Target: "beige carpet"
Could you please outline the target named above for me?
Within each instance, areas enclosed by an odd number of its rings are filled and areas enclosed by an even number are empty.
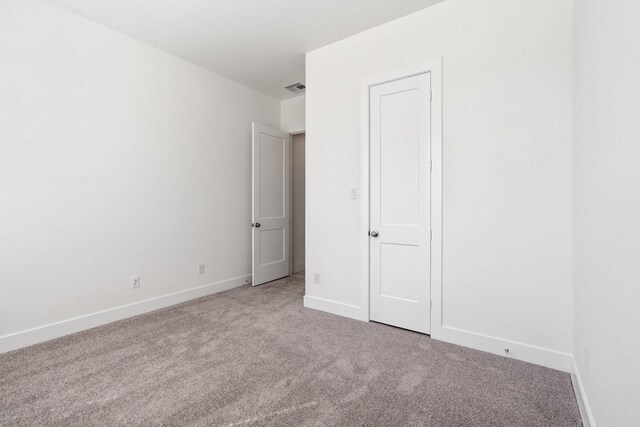
[[[76,426],[109,425],[182,425],[197,426],[226,425],[473,426],[581,426],[576,401],[568,374],[440,342],[426,336],[378,324],[357,321],[302,308],[303,284],[299,276],[256,288],[243,287],[6,354],[0,356],[0,426],[45,425]]]

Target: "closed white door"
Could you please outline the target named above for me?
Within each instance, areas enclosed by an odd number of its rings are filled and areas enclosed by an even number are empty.
[[[370,87],[370,319],[376,321],[424,333],[430,333],[430,91],[430,73],[426,73]]]
[[[290,155],[288,135],[263,125],[253,123],[253,137],[252,160],[253,177],[252,204],[252,273],[254,286],[278,279],[289,275],[290,206],[289,202],[290,174]]]

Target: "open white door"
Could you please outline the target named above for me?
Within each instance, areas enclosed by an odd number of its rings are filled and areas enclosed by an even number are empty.
[[[253,123],[252,166],[252,270],[254,286],[278,279],[289,275],[290,239],[290,207],[289,203],[290,175],[290,143],[288,135],[263,125]]]
[[[430,75],[425,73],[370,87],[370,319],[376,321],[424,333],[430,332]]]

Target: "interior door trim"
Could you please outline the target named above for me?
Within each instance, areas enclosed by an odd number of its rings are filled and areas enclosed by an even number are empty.
[[[442,339],[443,324],[442,319],[442,186],[443,179],[442,154],[443,147],[442,134],[442,57],[413,66],[366,78],[361,83],[361,176],[360,209],[361,214],[360,245],[361,258],[360,263],[360,298],[361,302],[359,319],[369,322],[370,288],[369,272],[370,266],[369,230],[370,178],[369,174],[370,138],[369,132],[370,120],[370,87],[424,73],[430,73],[431,83],[431,109],[430,126],[432,171],[431,172],[431,266],[430,277],[431,311],[431,338]]]

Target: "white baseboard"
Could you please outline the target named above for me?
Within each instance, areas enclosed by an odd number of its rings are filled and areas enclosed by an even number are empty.
[[[572,362],[573,358],[571,354],[513,341],[467,331],[446,326],[442,326],[432,337],[438,340],[479,350],[554,369],[569,373],[572,372]],[[360,307],[335,301],[306,295],[304,299],[304,307],[310,308],[362,321],[369,321],[367,314]],[[507,354],[504,349],[510,349]]]
[[[109,323],[170,306],[194,299],[232,289],[251,282],[251,275],[247,275],[165,295],[126,305],[86,315],[7,335],[0,337],[0,353],[7,352],[99,326]]]
[[[318,310],[362,321],[368,321],[368,319],[363,319],[361,307],[335,301],[306,295],[305,294],[303,303],[304,307]]]
[[[305,262],[294,265],[292,269],[293,273],[295,273],[300,272],[305,270]]]
[[[571,375],[573,386],[578,404],[584,427],[596,427],[592,412],[590,407],[588,401],[575,358],[572,357],[572,370]]]
[[[443,326],[435,339],[499,355],[569,373],[572,371],[572,355],[570,354],[535,346],[476,333],[449,327]],[[504,352],[506,348],[510,349],[508,353]]]

